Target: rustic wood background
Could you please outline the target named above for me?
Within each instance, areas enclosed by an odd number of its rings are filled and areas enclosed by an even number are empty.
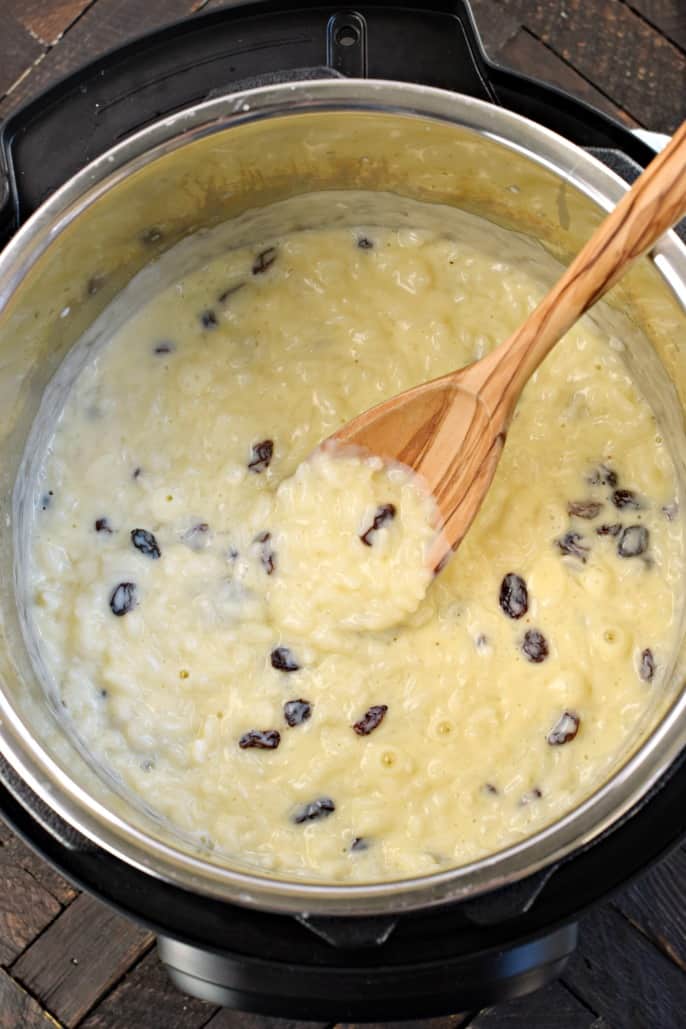
[[[40,860],[0,822],[0,1029],[265,1029],[300,1029],[295,1023],[220,1010],[182,995],[169,982],[155,955],[153,936],[75,889]],[[471,0],[488,52],[502,63],[562,87],[630,125],[670,132],[686,115],[686,0]],[[686,845],[582,920],[579,948],[562,981],[533,996],[493,1009],[414,1024],[417,1029],[576,1029],[684,1029],[686,1025]],[[216,0],[0,0],[0,120],[54,81],[95,56],[136,35],[200,11],[221,6]]]

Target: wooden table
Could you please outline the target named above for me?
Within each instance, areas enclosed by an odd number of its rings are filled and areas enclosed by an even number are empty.
[[[39,860],[0,822],[0,1029],[55,1029],[55,1025],[91,1029],[296,1029],[293,1024],[220,1010],[182,995],[170,984],[157,959],[152,935],[77,891]],[[686,0],[472,0],[475,14],[490,54],[506,64],[559,85],[629,124],[669,133],[686,115]],[[436,1029],[497,1029],[682,1029],[686,1024],[686,845],[582,920],[579,948],[561,982],[537,994],[498,1008],[415,1024]],[[0,119],[62,75],[130,37],[182,17],[218,6],[217,0],[0,0]]]

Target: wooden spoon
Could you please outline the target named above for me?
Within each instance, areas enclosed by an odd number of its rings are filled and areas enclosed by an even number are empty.
[[[356,417],[330,437],[331,443],[349,445],[410,467],[425,480],[438,505],[440,531],[429,553],[429,563],[437,573],[464,537],[487,492],[503,448],[512,414],[524,385],[560,338],[666,230],[686,214],[686,125],[685,121],[663,151],[657,156],[594,233],[554,287],[511,337],[482,359],[459,370],[403,392]]]

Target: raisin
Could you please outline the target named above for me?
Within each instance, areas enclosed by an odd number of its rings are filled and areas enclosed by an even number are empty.
[[[653,652],[648,648],[642,650],[639,668],[639,674],[641,679],[647,682],[653,680],[656,668]]]
[[[368,546],[372,546],[373,541],[370,537],[378,530],[388,522],[394,520],[396,513],[396,508],[391,502],[378,507],[373,519],[372,523],[367,530],[363,533],[359,537],[363,544]]]
[[[484,791],[492,795],[497,795],[499,791],[496,786],[489,782],[486,782],[483,787]]]
[[[369,708],[361,719],[352,725],[352,727],[357,735],[364,736],[368,735],[373,731],[381,724],[388,710],[388,705],[376,705]]]
[[[563,554],[572,556],[578,558],[582,563],[586,563],[590,548],[584,542],[584,538],[580,533],[571,531],[556,540],[556,544]]]
[[[300,725],[311,717],[312,707],[309,701],[302,699],[296,699],[288,701],[284,705],[284,716],[287,723],[290,727]]]
[[[513,619],[520,619],[528,611],[528,592],[526,584],[522,577],[512,572],[503,577],[500,589],[499,602],[504,613]]]
[[[254,260],[252,267],[252,274],[255,275],[261,274],[267,271],[275,261],[277,257],[277,247],[271,246],[259,253]]]
[[[153,349],[153,353],[156,355],[163,355],[173,353],[176,349],[176,344],[172,341],[165,340],[156,344]]]
[[[568,515],[590,520],[596,518],[603,506],[601,502],[590,500],[584,500],[580,501],[570,501],[567,506]]]
[[[606,485],[614,488],[618,482],[618,477],[616,472],[611,468],[604,464],[599,464],[590,474],[587,480],[590,485]]]
[[[368,850],[370,845],[368,839],[364,837],[356,837],[352,842],[350,846],[350,852],[360,852]]]
[[[357,238],[357,244],[358,248],[365,250],[372,249],[374,246],[374,242],[366,236],[362,236]]]
[[[634,491],[627,489],[618,489],[613,492],[611,500],[614,506],[621,510],[625,509],[638,510],[642,508],[643,504]]]
[[[549,745],[562,745],[574,739],[578,732],[580,724],[580,718],[574,713],[566,710],[560,717],[551,730],[547,737],[547,741]]]
[[[546,639],[540,631],[536,629],[527,630],[524,635],[521,648],[528,660],[534,663],[540,663],[548,657],[549,653],[549,647]]]
[[[280,733],[276,730],[261,730],[253,729],[243,734],[239,740],[239,747],[242,749],[255,748],[272,750],[278,748],[280,741]]]
[[[248,464],[248,468],[255,473],[259,474],[266,470],[269,466],[273,457],[274,445],[273,440],[266,439],[257,443],[253,444],[251,459]]]
[[[131,531],[131,539],[133,546],[145,556],[153,559],[157,559],[161,557],[161,551],[154,535],[147,530],[138,528]]]
[[[199,522],[184,532],[181,538],[182,542],[191,549],[197,551],[201,550],[207,543],[209,539],[209,525],[205,522]]]
[[[220,303],[225,303],[229,298],[240,290],[245,286],[245,282],[241,282],[225,289],[222,293],[218,295],[217,300]]]
[[[623,530],[617,547],[617,551],[619,555],[625,558],[640,556],[648,549],[649,541],[649,532],[646,527],[639,525],[633,525],[627,527]]]
[[[267,575],[271,575],[275,571],[276,565],[276,554],[271,545],[271,533],[266,531],[261,533],[256,537],[254,542],[261,544],[260,551],[260,561],[265,570]]]
[[[519,806],[526,806],[530,803],[538,799],[542,798],[542,792],[537,786],[520,797]]]
[[[136,585],[131,582],[122,582],[117,585],[111,594],[109,603],[112,611],[116,616],[122,616],[128,613],[135,607],[137,602],[136,589]]]
[[[135,480],[139,478],[142,472],[142,468],[140,466],[136,466],[138,467],[135,467],[132,473],[132,478]]]
[[[292,817],[295,824],[302,824],[306,822],[316,820],[327,817],[335,811],[335,805],[333,800],[328,797],[320,797],[298,808]]]
[[[95,531],[110,534],[112,534],[113,531],[108,519],[105,517],[101,517],[96,520],[94,524]]]
[[[207,309],[200,313],[200,321],[204,329],[213,329],[217,327],[218,323],[216,314],[212,309]]]
[[[622,532],[622,525],[619,523],[613,523],[611,524],[603,524],[597,527],[595,531],[599,536],[609,536],[616,537]]]
[[[270,656],[272,668],[289,673],[299,670],[300,666],[291,651],[287,647],[281,646],[273,649]]]
[[[54,493],[51,489],[47,493],[42,496],[41,501],[41,510],[46,511],[51,504]]]

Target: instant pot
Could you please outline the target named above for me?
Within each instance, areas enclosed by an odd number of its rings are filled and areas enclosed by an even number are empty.
[[[682,655],[656,695],[648,722],[609,778],[584,804],[535,836],[470,866],[400,882],[348,886],[282,880],[243,866],[227,868],[159,824],[95,769],[39,683],[22,625],[25,602],[14,572],[22,541],[22,505],[15,492],[16,476],[41,395],[67,351],[138,271],[183,238],[254,208],[316,190],[367,190],[461,207],[538,238],[560,259],[573,255],[617,198],[654,153],[644,139],[564,93],[494,65],[485,57],[466,2],[433,2],[425,6],[367,2],[354,8],[277,2],[239,4],[165,29],[103,57],[32,101],[4,125],[0,139],[0,510],[4,530],[0,539],[0,813],[25,840],[73,882],[156,931],[161,958],[178,987],[215,1004],[294,1018],[362,1021],[426,1016],[474,1008],[524,994],[560,975],[574,948],[578,915],[673,846],[686,828],[686,701]],[[609,304],[629,315],[668,388],[668,402],[653,398],[673,440],[679,474],[686,480],[680,448],[686,399],[686,363],[680,347],[686,325],[686,251],[672,232],[612,292]]]

